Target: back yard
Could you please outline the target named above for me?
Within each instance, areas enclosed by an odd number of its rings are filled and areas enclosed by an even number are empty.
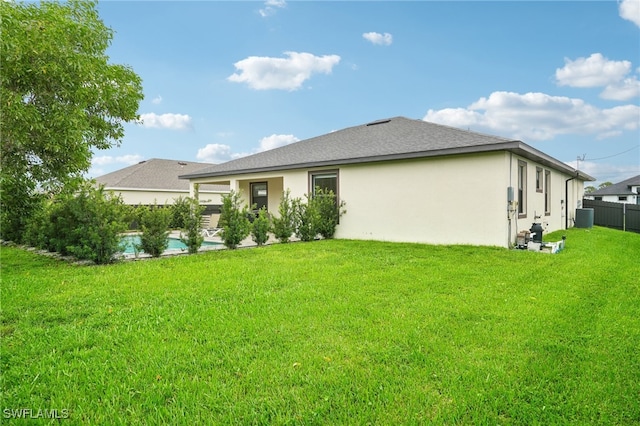
[[[269,247],[97,266],[75,266],[15,248],[2,247],[1,406],[3,420],[19,417],[68,417],[72,424],[554,424],[640,424],[640,235],[597,228],[567,230],[567,249],[556,255],[465,246],[435,246],[353,241],[324,241],[273,245]],[[560,239],[561,233],[544,239]]]

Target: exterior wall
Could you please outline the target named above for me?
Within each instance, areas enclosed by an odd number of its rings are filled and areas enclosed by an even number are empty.
[[[283,180],[281,177],[263,176],[252,176],[245,179],[236,180],[235,189],[240,192],[243,200],[247,205],[251,205],[250,183],[267,182],[267,191],[268,201],[267,210],[270,212],[277,212],[279,203],[283,192]]]
[[[346,202],[347,214],[342,217],[336,234],[336,238],[368,239],[403,242],[414,242],[438,244],[467,244],[507,246],[506,213],[506,195],[507,177],[503,155],[499,153],[489,154],[412,160],[340,167],[340,198]]]
[[[584,192],[584,181],[577,179],[572,179],[576,175],[570,175],[528,159],[514,155],[506,154],[509,158],[510,168],[510,179],[509,184],[517,193],[518,181],[518,165],[520,161],[527,164],[526,207],[525,215],[519,215],[516,211],[511,214],[511,242],[515,241],[516,236],[519,231],[529,230],[534,222],[542,224],[545,233],[572,227],[577,209],[582,207],[582,199]],[[549,210],[545,212],[545,187],[546,171],[550,172],[550,197]],[[538,192],[536,188],[536,172],[539,168],[542,173],[542,191]]]
[[[130,205],[150,205],[156,203],[159,205],[172,205],[177,198],[190,196],[188,191],[181,191],[143,190],[107,188],[106,189],[115,193],[121,195],[125,204]],[[201,192],[200,195],[200,199],[203,204],[221,204],[221,193]]]
[[[486,153],[337,166],[323,168],[261,173],[222,177],[215,179],[195,179],[192,183],[206,183],[229,184],[231,188],[241,193],[248,205],[250,182],[268,182],[268,210],[276,215],[283,190],[290,189],[292,198],[302,197],[309,192],[309,173],[325,170],[338,170],[339,198],[346,202],[347,213],[342,217],[335,238],[357,239],[438,244],[466,244],[508,247],[515,242],[518,231],[530,229],[533,222],[541,222],[546,233],[565,228],[565,221],[572,227],[576,208],[580,207],[583,194],[583,182],[576,179],[569,180],[565,193],[565,181],[573,176],[507,152]],[[508,187],[512,187],[517,200],[518,161],[527,162],[527,201],[525,214],[519,217],[513,205],[508,204]],[[545,214],[545,193],[536,191],[536,171],[537,167],[550,172],[550,212]]]
[[[203,184],[221,184],[228,185],[231,189],[240,193],[243,202],[250,205],[250,184],[258,182],[267,182],[268,192],[268,211],[273,214],[277,213],[279,204],[284,190],[288,188],[291,192],[291,197],[301,197],[309,191],[307,182],[308,178],[308,170],[292,170],[290,171],[269,172],[261,173],[236,175],[232,177],[229,176],[217,178],[200,178],[191,180],[191,186],[196,183]],[[200,199],[202,200],[204,195],[200,193]]]

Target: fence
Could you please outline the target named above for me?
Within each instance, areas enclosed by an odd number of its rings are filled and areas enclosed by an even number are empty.
[[[636,232],[640,233],[640,205],[600,201],[583,199],[583,208],[594,208],[594,224],[597,225],[627,231]]]

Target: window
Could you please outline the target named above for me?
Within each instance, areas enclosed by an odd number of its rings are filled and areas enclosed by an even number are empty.
[[[338,199],[338,171],[322,171],[324,172],[312,173],[310,175],[310,190],[311,194],[315,194],[316,188],[321,188],[326,191],[332,191]]]
[[[257,210],[261,209],[263,207],[268,208],[268,197],[267,182],[255,182],[250,184],[251,190],[251,206],[255,205]]]
[[[593,198],[597,201],[602,201],[603,199],[603,197],[601,196],[596,196]]]
[[[551,215],[551,172],[548,170],[544,170],[544,185],[545,207],[545,215]]]
[[[536,167],[536,192],[542,193],[543,191],[543,177],[542,168],[538,167]]]
[[[526,217],[526,201],[527,193],[526,195],[527,175],[527,163],[522,161],[518,161],[518,215],[521,219]]]
[[[619,196],[618,199],[618,201],[627,201],[628,199],[628,197],[626,196]]]

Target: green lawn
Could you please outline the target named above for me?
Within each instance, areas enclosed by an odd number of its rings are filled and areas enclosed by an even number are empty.
[[[640,424],[640,235],[597,228],[568,230],[567,249],[556,255],[491,248],[343,241],[297,243],[90,267],[73,265],[14,248],[2,247],[1,403],[2,421],[16,414],[10,410],[57,410],[72,424],[602,424]],[[544,239],[560,239],[560,233]]]

